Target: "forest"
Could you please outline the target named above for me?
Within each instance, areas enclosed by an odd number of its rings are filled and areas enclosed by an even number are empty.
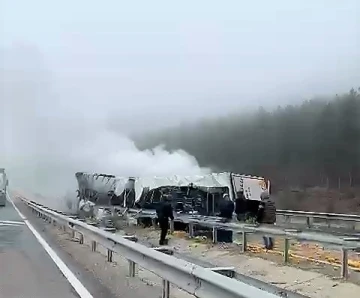
[[[318,187],[328,190],[342,191],[352,189],[351,197],[355,197],[356,188],[360,186],[360,89],[352,89],[346,93],[327,98],[308,100],[299,105],[290,105],[270,110],[260,108],[251,115],[230,115],[226,117],[205,120],[198,123],[159,131],[143,136],[136,136],[135,143],[141,149],[150,148],[162,144],[167,150],[182,149],[195,156],[201,166],[209,166],[215,171],[228,171],[265,177],[271,181],[272,191],[278,192],[291,189],[301,190]]]

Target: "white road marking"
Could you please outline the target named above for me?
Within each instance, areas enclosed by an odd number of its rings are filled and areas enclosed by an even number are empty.
[[[78,279],[60,258],[56,253],[43,238],[36,230],[26,218],[19,210],[14,203],[7,193],[7,199],[12,205],[19,215],[24,221],[27,226],[51,258],[62,273],[77,293],[81,298],[94,298]]]
[[[9,226],[16,227],[20,227],[21,225],[16,224],[4,223],[0,223],[0,226]]]
[[[4,220],[0,220],[0,224],[4,224],[7,225],[5,224],[14,225],[24,225],[26,224],[22,221],[16,221]]]

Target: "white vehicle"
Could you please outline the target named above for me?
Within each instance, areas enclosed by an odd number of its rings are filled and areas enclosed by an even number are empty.
[[[246,202],[245,212],[256,212],[261,201],[261,194],[268,189],[269,182],[267,183],[264,178],[237,174],[227,172],[193,176],[180,176],[176,175],[169,177],[137,177],[133,178],[117,177],[112,175],[79,173],[75,173],[79,187],[79,199],[91,201],[98,205],[119,205],[123,207],[149,209],[155,209],[157,204],[161,201],[164,195],[171,196],[173,202],[174,208],[186,212],[196,212],[203,215],[216,215],[219,211],[219,206],[225,192],[229,195],[230,199],[235,201],[239,192],[243,192]]]
[[[6,205],[6,194],[8,183],[7,177],[4,168],[0,168],[0,207],[2,207]]]
[[[2,207],[6,205],[6,194],[4,190],[0,190],[0,207]]]

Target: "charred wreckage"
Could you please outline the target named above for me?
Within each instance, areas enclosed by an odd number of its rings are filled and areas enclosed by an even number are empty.
[[[225,196],[235,203],[235,212],[239,221],[251,217],[255,217],[261,204],[264,215],[259,222],[273,224],[276,220],[276,207],[269,197],[270,182],[261,177],[244,175],[227,172],[219,173],[213,173],[205,175],[161,177],[120,177],[104,174],[92,174],[78,171],[75,175],[78,183],[78,195],[79,209],[83,208],[86,204],[103,208],[114,206],[144,210],[148,209],[153,210],[166,198],[177,213],[192,214],[207,216],[218,216]]]

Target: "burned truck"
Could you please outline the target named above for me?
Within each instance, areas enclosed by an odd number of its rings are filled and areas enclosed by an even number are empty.
[[[8,181],[5,170],[4,168],[0,168],[0,207],[2,207],[6,205],[6,195],[7,191]]]
[[[113,175],[101,174],[93,174],[82,172],[78,172],[75,174],[78,184],[77,196],[79,201],[89,201],[99,206],[122,206],[124,205],[132,207],[135,203],[134,184],[135,178],[128,177],[130,178],[117,177]]]
[[[231,200],[235,201],[241,193],[245,201],[243,214],[255,214],[262,200],[261,194],[268,189],[268,184],[264,178],[226,172],[222,173],[213,173],[205,175],[189,176],[180,176],[176,175],[169,177],[117,177],[112,175],[98,174],[91,174],[80,172],[76,174],[79,187],[78,192],[79,199],[83,201],[89,201],[96,205],[107,206],[120,206],[126,208],[150,209],[154,210],[161,201],[166,197],[170,197],[172,203],[174,208],[177,212],[191,214],[196,214],[208,216],[213,216],[219,213],[220,204],[223,199],[224,194],[228,194]],[[276,212],[274,203],[265,205],[265,211],[270,217],[270,223],[276,221]]]
[[[212,173],[207,175],[189,176],[158,177],[146,178],[137,178],[135,181],[135,201],[136,207],[144,209],[155,209],[164,197],[170,197],[174,208],[177,212],[210,216],[217,216],[220,212],[220,207],[225,194],[229,195],[230,199],[234,201],[242,195],[244,203],[240,211],[243,216],[238,217],[243,219],[256,217],[257,212],[260,204],[264,205],[266,215],[264,219],[268,223],[275,223],[276,219],[276,208],[274,203],[270,200],[263,201],[262,194],[269,191],[269,182],[267,183],[264,178],[226,172],[221,173]]]

